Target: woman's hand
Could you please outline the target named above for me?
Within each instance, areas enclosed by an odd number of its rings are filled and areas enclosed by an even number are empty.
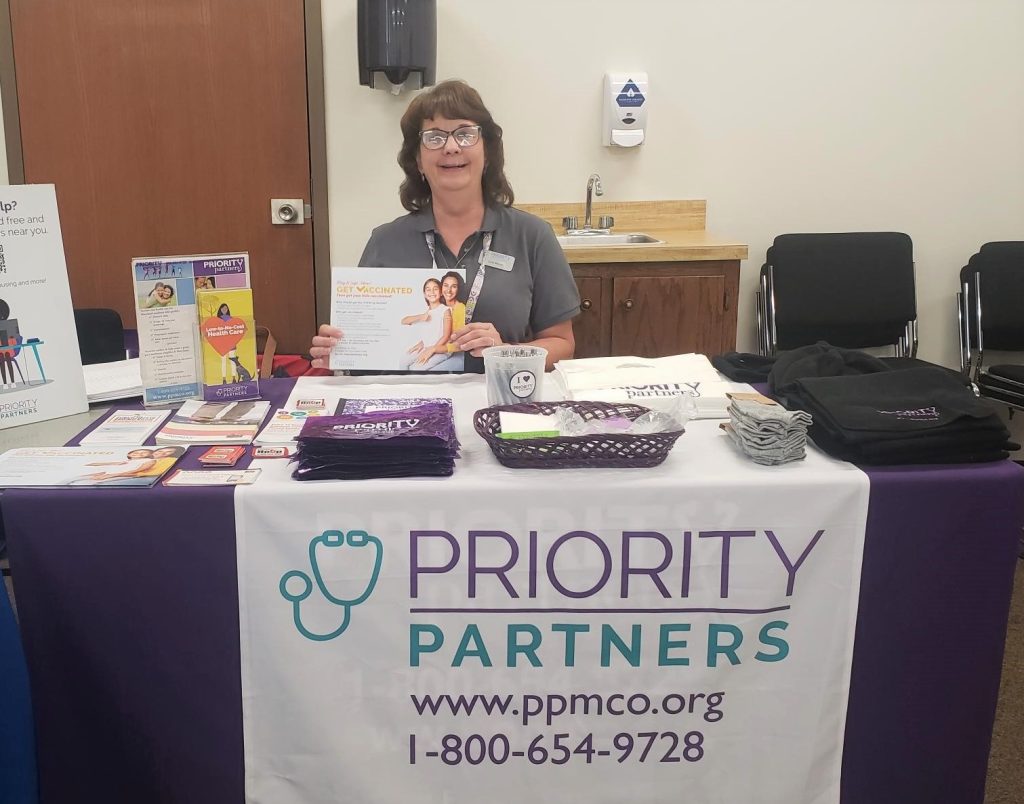
[[[421,365],[426,363],[436,352],[435,347],[427,347],[422,349],[414,362],[414,365]]]
[[[473,357],[481,357],[483,349],[495,346],[502,345],[503,342],[500,335],[491,323],[473,322],[454,332],[451,339],[458,349],[464,352],[468,351]]]
[[[313,337],[309,353],[312,358],[311,365],[316,368],[329,368],[329,357],[332,350],[342,338],[343,334],[340,329],[325,324],[320,326],[318,334]]]
[[[422,349],[424,345],[422,340],[417,342],[417,343],[407,350],[407,354],[412,354],[417,352]]]

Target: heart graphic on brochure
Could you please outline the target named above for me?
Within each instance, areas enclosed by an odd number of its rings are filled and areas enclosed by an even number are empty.
[[[204,321],[201,328],[203,338],[219,355],[224,356],[235,349],[247,331],[246,323],[241,319],[234,317],[225,320],[215,316]]]

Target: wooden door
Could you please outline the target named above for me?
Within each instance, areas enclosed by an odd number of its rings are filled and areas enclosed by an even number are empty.
[[[130,265],[131,257],[237,251],[250,253],[256,320],[275,332],[281,352],[305,351],[315,327],[312,225],[271,225],[270,198],[311,198],[303,0],[10,0],[25,182],[55,183],[74,306],[117,308],[128,326],[134,326]]]
[[[657,357],[692,352],[712,355],[721,352],[722,323],[724,313],[725,281],[723,276],[697,276],[640,276],[616,277],[613,281],[612,322],[612,354]]]

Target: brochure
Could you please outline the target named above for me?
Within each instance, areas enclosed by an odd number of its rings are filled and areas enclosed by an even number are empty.
[[[259,445],[285,445],[294,443],[308,418],[319,416],[328,415],[329,411],[322,409],[295,410],[280,409],[276,411],[262,431],[258,435],[253,442]]]
[[[149,487],[155,484],[177,461],[186,450],[183,446],[159,447],[86,447],[18,448],[0,455],[0,488],[23,487],[51,488],[72,486],[79,487]]]
[[[120,445],[141,445],[171,414],[171,410],[113,410],[98,427],[80,440],[81,446]]]
[[[222,444],[248,444],[252,442],[270,408],[270,401],[245,401],[229,403],[206,402],[190,400],[185,402],[155,437],[157,443],[217,445]]]
[[[248,253],[230,254],[135,258],[132,263],[143,389],[143,403],[147,405],[162,404],[196,398],[201,395],[201,378],[199,372],[199,342],[197,326],[196,292],[200,290],[250,287]]]
[[[2,186],[0,194],[0,430],[11,427],[83,412],[88,408],[55,194],[53,185]]]
[[[450,333],[464,325],[466,293],[465,270],[443,272],[431,269],[399,268],[360,268],[336,267],[332,269],[331,325],[341,329],[345,335],[331,354],[329,368],[336,369],[460,372],[464,370],[464,354],[449,344]]]
[[[212,401],[223,401],[259,398],[256,361],[257,354],[252,292],[248,289],[225,289],[215,288],[200,290],[197,294],[202,367],[203,398]]]

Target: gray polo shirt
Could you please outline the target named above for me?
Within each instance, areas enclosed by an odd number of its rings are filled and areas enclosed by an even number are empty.
[[[487,268],[472,321],[493,323],[505,342],[516,343],[530,340],[538,332],[574,317],[580,312],[580,297],[569,266],[550,226],[540,218],[510,207],[496,206],[486,208],[481,230],[470,236],[456,257],[436,231],[432,208],[408,214],[374,229],[359,262],[360,267],[412,267],[430,269],[432,264],[424,233],[434,232],[437,269],[442,273],[457,267],[466,269],[466,294],[472,286],[477,274],[484,233],[492,233],[491,250],[514,257],[512,271]],[[466,371],[482,371],[482,360],[466,354]]]

